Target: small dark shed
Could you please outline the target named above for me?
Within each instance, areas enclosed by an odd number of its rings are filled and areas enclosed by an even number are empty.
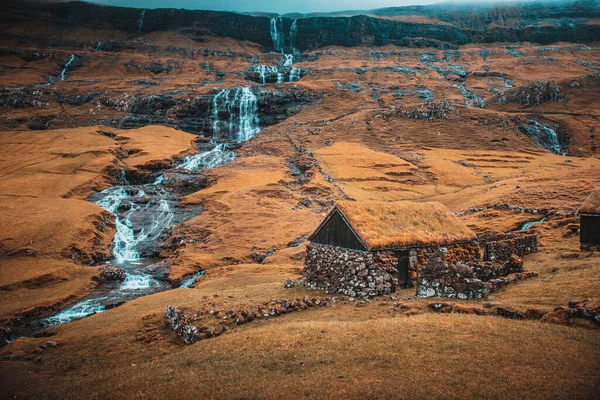
[[[416,276],[416,269],[421,259],[426,260],[428,255],[440,247],[447,247],[461,258],[474,255],[476,246],[471,244],[475,239],[474,233],[461,223],[449,209],[440,203],[431,202],[419,203],[405,201],[397,202],[378,202],[374,201],[362,202],[344,201],[338,203],[329,213],[309,239],[304,269],[304,276],[309,286],[327,290],[333,293],[343,293],[350,296],[371,296],[393,292],[397,286],[413,287]]]
[[[581,250],[588,251],[600,251],[600,188],[596,188],[590,195],[582,205],[579,211],[580,217],[580,234]]]

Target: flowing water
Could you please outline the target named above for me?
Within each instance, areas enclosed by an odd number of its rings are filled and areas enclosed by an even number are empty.
[[[272,40],[274,44],[274,48],[276,51],[280,51],[284,49],[284,40],[283,25],[283,21],[281,17],[276,17],[271,19],[270,24],[270,32]]]
[[[257,97],[248,87],[239,88],[225,89],[219,92],[215,97],[213,101],[213,137],[216,139],[221,139],[239,142],[243,142],[255,136],[260,130],[259,126]]]
[[[292,51],[295,55],[297,52],[296,48],[295,48],[298,29],[297,24],[297,19],[295,19],[292,24],[291,26],[290,33],[290,46],[292,50]]]
[[[290,70],[289,81],[291,82],[295,82],[300,80],[301,78],[301,71],[299,68],[293,67]]]
[[[260,79],[260,83],[262,84],[266,84],[269,77],[273,75],[277,75],[277,79],[279,80],[279,75],[281,74],[278,67],[274,66],[258,65],[254,67],[254,71],[258,73],[259,73]]]
[[[540,220],[527,222],[521,225],[519,229],[519,230],[523,231],[528,229],[535,224],[541,223],[546,221],[546,219],[545,217],[541,219]]]
[[[112,260],[106,264],[120,267],[126,272],[125,281],[103,283],[88,297],[48,318],[29,322],[13,329],[6,342],[11,342],[15,337],[36,335],[46,327],[62,324],[113,308],[138,297],[174,288],[168,280],[168,268],[159,257],[159,247],[166,230],[199,214],[200,209],[189,209],[179,204],[179,192],[165,184],[165,171],[154,174],[151,183],[127,182],[125,170],[120,183],[90,196],[89,200],[115,215],[116,231],[112,246]],[[223,90],[216,94],[213,104],[213,140],[209,149],[184,158],[174,167],[176,171],[191,171],[208,169],[225,162],[232,161],[235,157],[232,147],[255,136],[259,131],[257,98],[249,88],[234,88]],[[200,271],[180,282],[179,288],[189,288],[204,272]],[[228,143],[217,143],[217,139],[224,140]]]
[[[146,10],[144,9],[143,9],[140,14],[138,21],[138,28],[141,32],[143,26],[145,14]]]
[[[62,81],[65,81],[66,79],[66,74],[68,69],[72,63],[75,59],[75,56],[76,55],[72,54],[69,60],[65,65],[60,75]]]

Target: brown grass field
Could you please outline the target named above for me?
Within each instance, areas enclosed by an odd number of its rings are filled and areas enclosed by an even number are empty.
[[[520,59],[507,54],[504,43],[459,46],[459,60],[434,62],[435,69],[420,60],[423,52],[445,53],[438,49],[387,47],[324,48],[310,53],[295,65],[312,71],[298,82],[267,86],[269,90],[296,90],[312,94],[314,99],[238,148],[236,161],[206,171],[210,186],[181,198],[184,205],[203,205],[203,212],[169,232],[180,243],[168,253],[172,281],[203,268],[207,274],[192,288],[171,290],[144,297],[88,318],[48,329],[45,337],[21,338],[0,349],[0,399],[162,398],[309,399],[465,398],[598,399],[600,388],[600,329],[589,323],[555,324],[470,314],[437,314],[427,308],[436,299],[414,299],[414,288],[368,301],[349,301],[243,325],[224,334],[186,347],[168,327],[164,314],[167,304],[192,312],[249,307],[272,299],[328,295],[302,288],[284,289],[284,282],[301,276],[306,243],[294,247],[289,244],[312,233],[335,203],[349,196],[360,201],[393,201],[438,202],[455,214],[477,206],[486,210],[457,217],[474,234],[508,232],[542,216],[484,207],[497,203],[564,212],[530,228],[539,235],[540,252],[524,258],[526,270],[539,272],[539,276],[504,288],[484,300],[460,301],[461,306],[550,312],[572,300],[600,302],[600,254],[579,251],[579,237],[568,228],[579,220],[570,216],[600,184],[597,132],[600,112],[599,43],[589,44],[589,51],[574,43],[520,44]],[[98,232],[94,224],[111,217],[86,197],[113,184],[115,171],[168,165],[195,150],[195,135],[156,124],[132,130],[97,125],[99,120],[122,118],[127,114],[116,107],[51,103],[42,106],[0,109],[0,325],[31,315],[48,316],[94,291],[99,270],[72,256],[77,252],[109,254],[114,228]],[[29,62],[8,53],[1,53],[0,86],[9,88],[44,83],[74,51],[86,57],[85,65],[69,73],[69,79],[53,83],[51,90],[67,95],[101,91],[105,97],[126,99],[141,95],[201,96],[226,87],[259,87],[241,74],[255,56],[268,65],[282,58],[250,42],[207,36],[200,46],[222,51],[208,54],[170,51],[174,47],[192,50],[200,45],[177,30],[130,37],[121,32],[91,28],[60,28],[25,24],[8,29],[1,47],[46,51],[53,56]],[[518,88],[533,80],[556,81],[568,100],[531,106],[496,103],[492,89],[505,85],[497,75],[482,72],[501,72]],[[554,154],[536,145],[518,126],[532,119],[554,126],[567,141],[567,156]],[[444,118],[425,120],[404,117],[399,111],[413,111],[425,102],[414,94],[419,85],[429,88],[437,101],[450,100],[457,111]],[[145,48],[96,53],[92,46],[47,48],[44,38],[129,41]],[[460,83],[489,101],[486,109],[467,106],[457,86],[458,78],[442,76],[437,69],[458,62],[472,73]],[[135,66],[155,62],[176,65],[171,72],[156,74]],[[291,173],[291,161],[308,164],[309,178],[304,183]],[[27,130],[27,120],[50,118],[49,130]],[[392,67],[414,68],[416,73],[394,73]],[[268,254],[262,264],[256,264],[253,253]],[[215,70],[226,71],[222,82],[214,82]],[[385,232],[369,232],[376,244]],[[430,23],[425,19],[405,17],[408,22]],[[140,86],[138,80],[153,80],[156,85]],[[373,51],[398,54],[376,58]],[[300,201],[311,198],[310,208]],[[441,219],[430,227],[447,224]]]

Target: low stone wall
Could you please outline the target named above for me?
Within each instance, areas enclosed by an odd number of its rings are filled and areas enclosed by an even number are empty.
[[[428,263],[419,269],[417,283],[416,297],[443,297],[465,299],[477,299],[485,297],[495,290],[508,284],[539,275],[534,272],[523,272],[523,261],[517,257],[511,257],[510,261],[502,265],[494,265],[490,263],[474,263],[464,264],[460,262],[453,264],[446,263],[446,253],[442,248],[429,258]]]
[[[500,265],[495,263],[489,262],[468,263],[468,265],[472,270],[474,274],[474,277],[483,281],[488,281],[507,276],[514,273],[520,273],[524,272],[523,260],[514,255],[504,264]]]
[[[538,252],[538,238],[534,235],[527,236],[523,236],[497,241],[490,241],[484,245],[484,260],[489,261],[494,261],[509,260],[512,255],[522,256]]]
[[[185,344],[192,344],[200,340],[219,336],[237,326],[245,324],[257,319],[266,319],[284,314],[308,309],[314,307],[324,307],[337,299],[314,297],[316,298],[303,297],[305,298],[273,300],[258,306],[253,310],[249,309],[233,310],[224,311],[216,310],[211,310],[210,313],[213,319],[213,324],[205,320],[201,326],[196,325],[198,321],[185,315],[182,311],[170,306],[166,307],[165,314],[169,325],[174,332],[182,339]]]
[[[369,297],[392,293],[396,289],[398,282],[396,276],[397,259],[392,252],[363,252],[331,246],[312,243],[307,246],[307,252],[303,274],[308,288],[321,289],[331,293],[339,293],[354,297]]]

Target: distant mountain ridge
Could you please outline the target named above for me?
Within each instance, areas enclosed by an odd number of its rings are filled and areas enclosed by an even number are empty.
[[[384,8],[368,12],[346,11],[317,16],[310,15],[299,18],[281,16],[280,33],[288,37],[295,19],[295,48],[301,51],[311,50],[328,46],[383,46],[388,44],[412,47],[429,47],[450,48],[469,43],[512,42],[530,42],[546,44],[560,41],[579,42],[597,41],[600,35],[600,2],[592,0],[571,0],[562,2],[542,3],[538,2],[500,3],[444,3],[432,5]],[[145,10],[121,7],[104,6],[82,2],[58,3],[28,3],[9,0],[5,5],[0,21],[6,33],[13,24],[42,22],[65,28],[82,26],[95,29],[115,29],[127,32],[146,33],[160,31],[177,30],[200,43],[205,35],[213,35],[255,42],[267,49],[272,48],[271,19],[275,15],[264,15],[260,16],[227,12],[174,9],[151,9]]]

